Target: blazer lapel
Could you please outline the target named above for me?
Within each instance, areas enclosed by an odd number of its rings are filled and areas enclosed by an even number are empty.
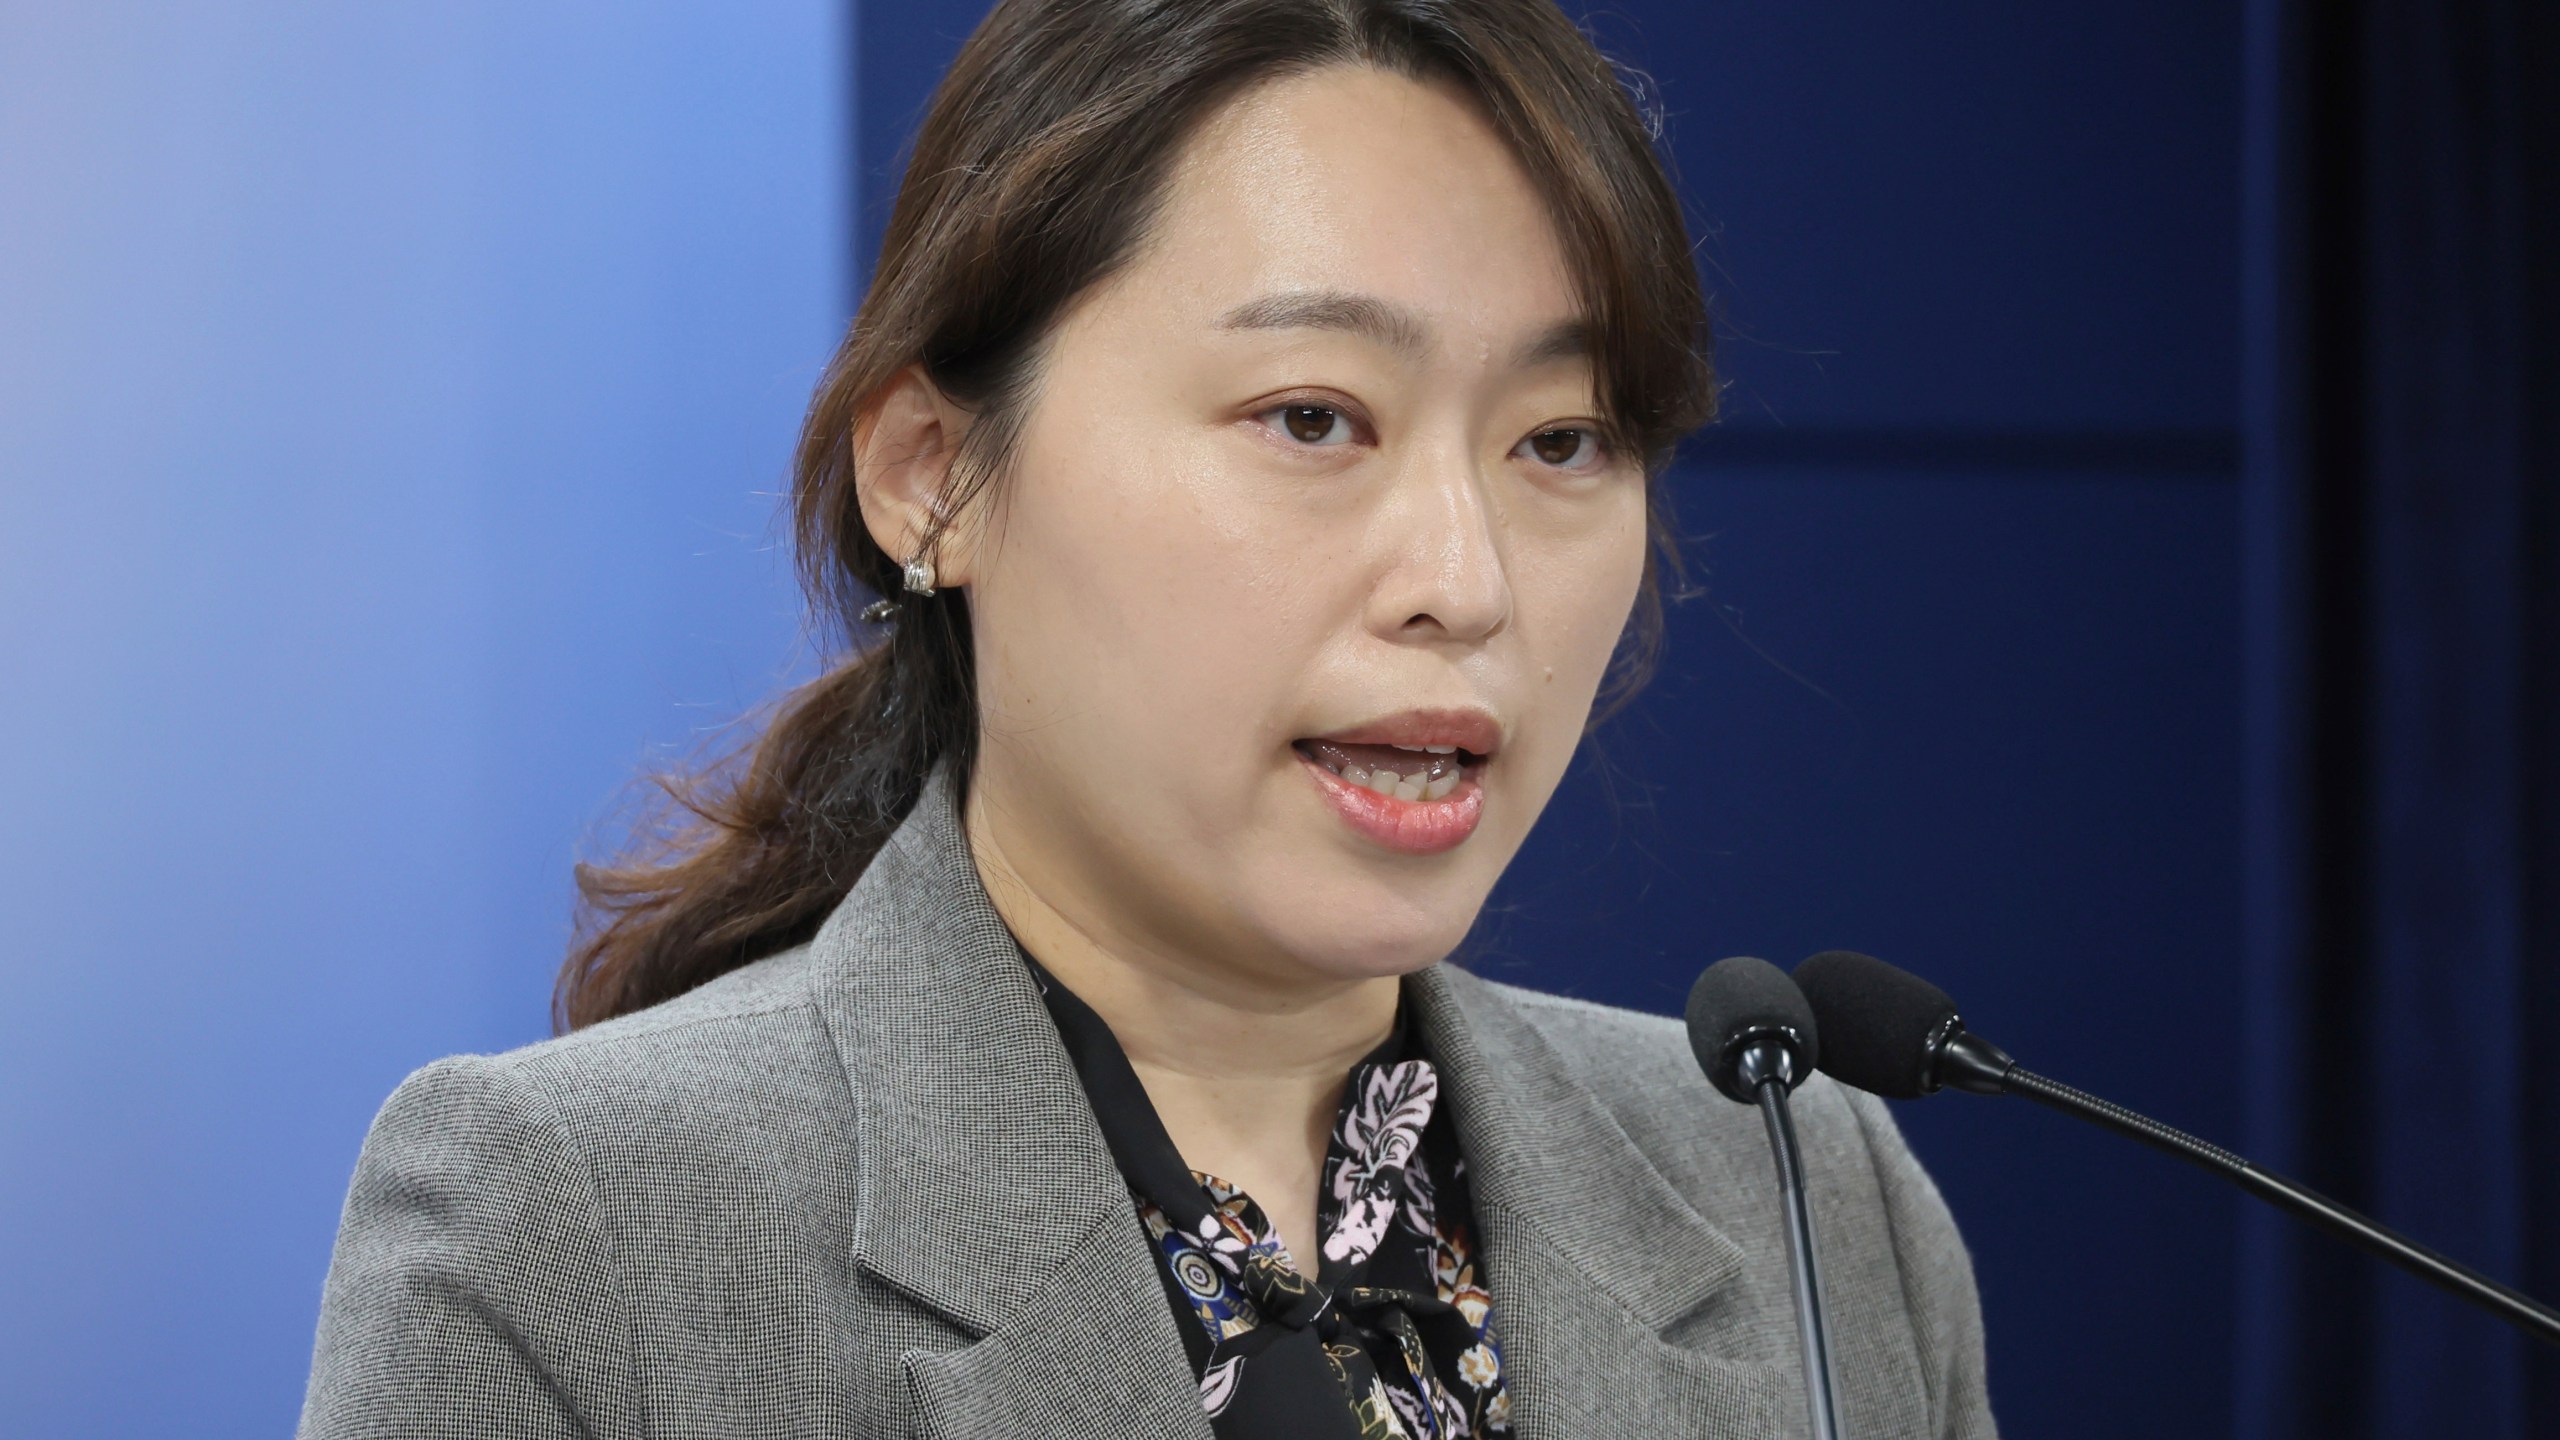
[[[1765,1437],[1790,1430],[1783,1367],[1721,1358],[1666,1342],[1664,1330],[1703,1307],[1742,1275],[1743,1252],[1680,1195],[1498,988],[1445,964],[1409,978],[1408,989],[1453,1106],[1469,1168],[1518,1440],[1554,1440],[1612,1434]]]
[[[954,788],[941,776],[815,939],[818,1005],[846,1067],[856,1112],[854,1263],[879,1282],[946,1320],[967,1343],[905,1350],[901,1362],[917,1436],[1211,1437],[1149,1246],[1077,1077],[1014,942],[982,890],[957,818]],[[1498,988],[1443,965],[1408,978],[1407,988],[1461,1129],[1520,1440],[1635,1434],[1759,1437],[1786,1432],[1782,1367],[1721,1359],[1665,1342],[1662,1330],[1707,1305],[1742,1272],[1741,1251],[1678,1194]]]
[[[1133,1223],[1091,1226],[1010,1317],[977,1342],[954,1351],[910,1350],[904,1358],[905,1378],[919,1418],[912,1434],[932,1440],[972,1440],[976,1437],[1102,1437],[1106,1440],[1157,1440],[1161,1437],[1210,1437],[1211,1429],[1159,1283],[1146,1267],[1153,1253]]]
[[[819,1006],[847,1068],[857,1114],[854,1263],[889,1287],[943,1316],[975,1342],[955,1351],[908,1350],[903,1365],[923,1436],[1210,1436],[1209,1426],[1128,1193],[1019,951],[977,880],[947,777],[939,777],[816,939]]]

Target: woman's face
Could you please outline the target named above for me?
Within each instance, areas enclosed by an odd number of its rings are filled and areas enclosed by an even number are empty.
[[[1017,877],[1090,939],[1117,952],[1191,958],[1277,981],[1372,978],[1427,966],[1456,947],[1566,769],[1639,586],[1647,538],[1642,465],[1603,444],[1575,290],[1536,189],[1493,130],[1460,91],[1367,68],[1336,67],[1260,87],[1226,107],[1190,143],[1135,260],[1069,311],[1052,338],[1011,471],[943,552],[970,596],[984,727],[971,822]]]

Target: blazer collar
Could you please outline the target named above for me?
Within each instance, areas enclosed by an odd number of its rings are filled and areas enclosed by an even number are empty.
[[[954,1352],[911,1351],[903,1364],[931,1435],[1209,1436],[1209,1427],[1134,1207],[1020,951],[980,885],[957,814],[957,788],[940,775],[814,940],[816,1001],[848,1072],[856,1114],[854,1262],[873,1277],[953,1322],[978,1342]]]
[[[910,1355],[907,1375],[938,1434],[1208,1435],[1183,1350],[1131,1200],[1022,954],[978,882],[947,773],[938,777],[815,940],[817,1003],[848,1071],[856,1112],[855,1263],[884,1283],[945,1316],[980,1342],[957,1353]],[[1667,1345],[1660,1332],[1708,1303],[1743,1270],[1741,1250],[1679,1195],[1503,989],[1445,965],[1408,977],[1406,994],[1459,1122],[1521,1439],[1655,1427],[1676,1416],[1717,1417],[1737,1434],[1769,1430],[1774,1392],[1759,1367],[1727,1365]]]
[[[1507,990],[1443,964],[1409,977],[1407,987],[1456,1112],[1513,1400],[1517,1440],[1554,1440],[1611,1433],[1782,1434],[1787,1381],[1781,1369],[1675,1345],[1664,1334],[1674,1323],[1711,1308],[1744,1271],[1744,1252],[1680,1194],[1546,1039]]]
[[[1408,978],[1408,994],[1417,1004],[1428,1045],[1459,1108],[1457,1118],[1479,1209],[1497,1210],[1518,1238],[1550,1249],[1648,1329],[1658,1331],[1694,1311],[1744,1270],[1742,1250],[1689,1204],[1572,1071],[1502,988],[1444,964]]]

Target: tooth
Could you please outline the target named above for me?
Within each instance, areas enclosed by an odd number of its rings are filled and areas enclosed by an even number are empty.
[[[1394,771],[1379,769],[1372,772],[1362,783],[1375,792],[1384,795],[1392,795],[1396,793],[1399,783],[1399,777]]]
[[[1438,755],[1447,755],[1454,754],[1458,747],[1451,745],[1432,745],[1422,747],[1427,753]]]
[[[1407,801],[1417,801],[1422,799],[1425,783],[1420,777],[1416,776],[1405,780],[1398,784],[1393,792],[1396,798]]]
[[[1423,798],[1430,801],[1436,801],[1447,798],[1458,786],[1461,778],[1455,771],[1435,775],[1425,786]]]
[[[1355,785],[1366,785],[1371,773],[1368,768],[1353,762],[1345,765],[1338,773]]]

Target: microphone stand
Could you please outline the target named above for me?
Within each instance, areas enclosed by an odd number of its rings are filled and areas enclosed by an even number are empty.
[[[2115,1104],[2026,1070],[1999,1048],[1958,1027],[1942,1040],[1936,1051],[1937,1082],[1972,1093],[2016,1095],[2121,1134],[2228,1178],[2253,1194],[2485,1310],[2546,1344],[2560,1345],[2560,1315],[2535,1300],[2241,1156]]]
[[[1738,1079],[1755,1095],[1774,1152],[1785,1217],[1785,1236],[1804,1365],[1811,1440],[1840,1440],[1837,1399],[1805,1176],[1790,1107],[1790,1090],[1800,1078],[1793,1049],[1766,1037],[1744,1046],[1738,1057]]]

